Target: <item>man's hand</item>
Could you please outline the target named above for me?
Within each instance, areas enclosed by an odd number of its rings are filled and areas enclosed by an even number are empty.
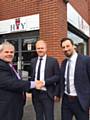
[[[44,82],[39,80],[37,80],[35,81],[36,89],[40,90],[44,85]]]

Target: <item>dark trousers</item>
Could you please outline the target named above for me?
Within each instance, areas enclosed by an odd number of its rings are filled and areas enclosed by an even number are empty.
[[[37,91],[36,94],[35,93],[33,97],[32,95],[32,100],[33,104],[36,114],[36,120],[54,120],[54,100],[53,100],[48,96],[47,92],[43,91]]]
[[[68,120],[66,119],[71,120],[72,120],[73,116],[75,116],[76,120],[89,120],[89,110],[85,111],[83,110],[81,106],[77,97],[69,96],[65,94],[64,95],[62,100],[61,113],[61,117],[62,119],[60,120]]]

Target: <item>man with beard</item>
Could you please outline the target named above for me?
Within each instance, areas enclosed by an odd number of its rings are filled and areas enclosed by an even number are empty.
[[[62,98],[62,103],[61,112],[62,120],[72,120],[74,114],[76,120],[89,120],[89,114],[90,96],[90,58],[89,56],[85,56],[78,54],[75,50],[73,41],[69,38],[64,38],[59,42],[61,42],[60,44],[63,52],[66,57],[66,59],[62,62],[61,69],[61,81],[62,93],[61,92]]]

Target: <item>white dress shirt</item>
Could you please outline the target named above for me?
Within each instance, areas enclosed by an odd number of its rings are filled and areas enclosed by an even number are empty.
[[[72,57],[68,60],[70,60],[70,73],[69,77],[70,87],[70,94],[69,95],[73,96],[77,96],[76,89],[75,88],[74,81],[75,77],[74,79],[75,69],[77,57],[78,56],[76,52],[71,56]],[[67,70],[68,62],[67,60],[65,72],[65,77],[64,75],[65,79],[65,93],[68,94],[67,91]]]
[[[40,71],[40,81],[44,81],[45,83],[45,69],[46,59],[47,55],[43,56],[42,58]],[[35,80],[37,80],[37,75],[38,67],[40,58],[39,56],[36,64],[35,75]],[[41,89],[46,91],[46,87],[41,87],[43,88]]]

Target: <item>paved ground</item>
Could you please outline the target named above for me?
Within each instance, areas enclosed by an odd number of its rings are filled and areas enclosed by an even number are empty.
[[[37,120],[35,118],[35,114],[34,109],[32,104],[31,95],[29,95],[31,94],[27,95],[27,101],[24,109],[24,113],[23,120]],[[60,103],[55,103],[55,120],[61,120],[61,119],[60,115],[61,117],[60,112],[61,107],[60,109]],[[75,120],[75,118],[72,119]]]
[[[30,95],[27,95],[27,101],[24,109],[24,113],[23,120],[35,120],[35,114],[34,109],[32,104],[31,97]],[[56,103],[55,106],[55,120],[60,120],[60,103]]]
[[[27,99],[26,104],[24,108],[24,113],[23,120],[35,120],[35,114],[32,103],[31,96],[32,95],[27,94]]]
[[[31,101],[28,101],[25,107],[24,113],[23,120],[35,120],[35,114]],[[60,120],[60,107],[59,103],[55,105],[55,120]]]

